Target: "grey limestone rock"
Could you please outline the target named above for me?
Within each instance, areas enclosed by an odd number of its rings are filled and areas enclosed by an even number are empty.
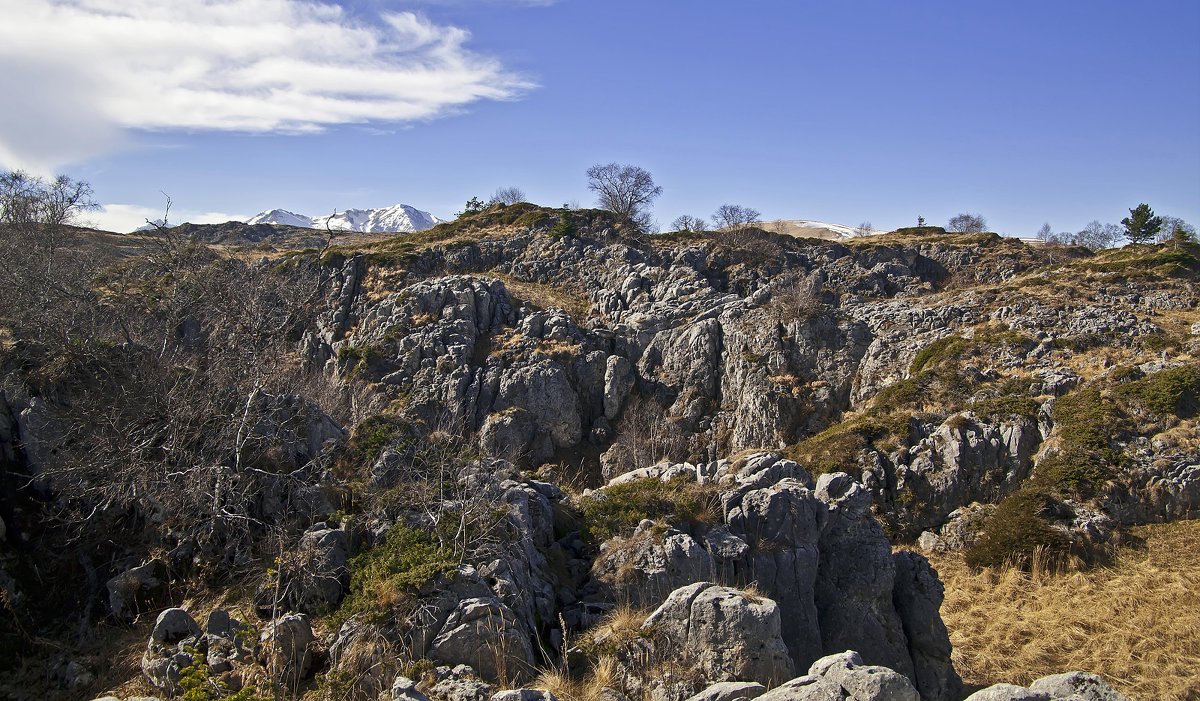
[[[165,593],[167,582],[167,567],[161,560],[155,559],[128,570],[107,581],[110,609],[113,616],[119,620],[129,620],[149,603]]]
[[[627,539],[608,541],[593,568],[592,577],[606,592],[609,600],[628,600],[641,605],[652,605],[660,602],[676,589],[694,582],[712,580],[715,568],[713,558],[699,543],[688,534],[670,527],[659,533],[653,522],[642,525]]]
[[[558,701],[557,697],[548,691],[539,689],[514,689],[498,692],[491,697],[491,701]]]
[[[766,691],[766,687],[756,682],[744,681],[736,682],[719,682],[711,685],[694,696],[690,697],[687,701],[749,701],[760,696]]]
[[[894,554],[896,572],[892,598],[903,627],[914,669],[916,686],[924,701],[956,701],[961,694],[961,681],[951,663],[951,645],[948,633],[939,613],[944,597],[944,587],[927,560],[915,552],[901,550]]]
[[[813,663],[805,676],[795,678],[758,697],[764,701],[921,701],[921,697],[906,676],[888,668],[864,664],[862,657],[855,651],[846,651],[819,659]]]
[[[271,621],[261,634],[259,640],[260,645],[259,660],[273,675],[277,682],[286,686],[293,686],[309,674],[312,663],[312,645],[315,639],[308,616],[302,613],[290,613]]]
[[[360,622],[352,617],[341,626],[329,648],[329,662],[332,669],[352,680],[354,691],[368,698],[375,698],[388,688],[389,681],[386,675],[395,668],[390,664],[396,657],[395,646],[381,627]]]
[[[417,683],[410,678],[403,676],[397,676],[392,683],[390,690],[390,695],[391,701],[430,701],[429,697],[417,689]]]
[[[157,618],[141,662],[141,669],[154,685],[169,694],[177,693],[183,670],[194,663],[193,654],[186,650],[190,647],[198,650],[203,639],[202,632],[193,618],[184,609],[172,608],[162,611]]]
[[[1056,699],[1069,699],[1069,701],[1129,701],[1126,697],[1112,689],[1099,675],[1076,671],[1043,677],[1033,682],[1030,686],[1031,691],[1049,694]]]
[[[1010,684],[1003,683],[994,685],[978,691],[967,697],[964,701],[1055,701],[1048,693],[1036,692],[1028,688]]]
[[[493,596],[461,600],[449,616],[429,649],[430,658],[448,665],[466,664],[477,670],[484,679],[494,680],[504,677],[510,679],[526,679],[534,669],[534,656],[529,635],[515,613],[498,599]]]
[[[673,645],[686,657],[691,658],[707,679],[753,681],[765,684],[777,684],[793,676],[794,667],[780,632],[780,617],[778,608],[774,601],[710,583],[700,582],[676,590],[645,621],[642,628],[653,633],[656,645]]]
[[[349,551],[349,543],[344,531],[327,527],[322,524],[309,529],[302,537],[298,545],[299,554],[304,563],[304,575],[297,583],[298,607],[305,612],[314,613],[320,610],[334,607],[340,602],[349,583],[350,576],[347,566]]]
[[[453,668],[449,666],[440,666],[435,669],[436,682],[428,690],[437,697],[449,701],[488,701],[495,692],[495,688],[479,679],[474,669],[467,665],[458,665]]]

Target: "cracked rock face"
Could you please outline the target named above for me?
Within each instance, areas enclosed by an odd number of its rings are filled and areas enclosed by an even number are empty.
[[[645,621],[642,629],[651,631],[657,641],[666,638],[682,652],[693,658],[708,679],[725,679],[760,682],[764,684],[775,685],[793,676],[794,667],[780,633],[780,617],[778,607],[773,600],[706,582],[700,582],[676,590]]]

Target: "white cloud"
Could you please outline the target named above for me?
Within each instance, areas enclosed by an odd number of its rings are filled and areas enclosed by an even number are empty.
[[[506,70],[499,62],[464,48],[470,34],[460,28],[438,25],[413,12],[381,12],[379,24],[367,24],[328,2],[291,0],[0,0],[0,87],[8,105],[0,111],[0,164],[42,171],[117,147],[125,129],[233,130],[251,132],[309,132],[340,124],[394,124],[437,117],[481,99],[514,99],[534,84]]]
[[[127,204],[105,204],[97,211],[88,213],[84,218],[87,225],[107,231],[127,233],[146,225],[148,221],[159,221],[163,215],[163,209]],[[217,212],[202,212],[191,210],[172,210],[169,214],[168,224],[174,226],[184,222],[199,224],[215,224],[230,221],[243,221],[248,218],[246,215]]]

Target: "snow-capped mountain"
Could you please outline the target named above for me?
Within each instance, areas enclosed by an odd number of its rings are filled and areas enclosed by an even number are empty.
[[[269,224],[313,228],[315,225],[313,219],[303,215],[299,215],[283,209],[275,209],[262,212],[248,219],[246,223],[253,225],[258,224]]]
[[[444,220],[429,213],[404,204],[398,204],[390,207],[370,209],[351,209],[331,215],[311,217],[280,209],[265,211],[247,220],[248,225],[263,223],[323,229],[328,225],[331,229],[363,232],[367,233],[388,232],[400,232],[409,233],[427,229]]]

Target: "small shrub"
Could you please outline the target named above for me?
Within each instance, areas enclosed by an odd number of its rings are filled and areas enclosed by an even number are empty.
[[[1107,466],[1105,458],[1100,454],[1073,445],[1050,454],[1040,461],[1031,479],[1031,483],[1045,490],[1073,497],[1088,497],[1095,493],[1100,484],[1112,475],[1112,470]]]
[[[340,608],[331,618],[334,629],[351,616],[358,616],[366,622],[378,623],[386,620],[399,604],[413,599],[420,589],[437,577],[455,571],[457,565],[452,553],[438,545],[429,533],[397,524],[390,529],[382,542],[350,560],[351,588]]]
[[[1056,401],[1052,414],[1057,431],[1064,442],[1090,451],[1105,452],[1109,450],[1109,442],[1116,430],[1121,425],[1120,416],[1114,404],[1102,396],[1099,387],[1085,387]]]
[[[929,376],[920,376],[902,380],[886,387],[876,395],[871,412],[882,413],[901,407],[918,403],[927,388]]]
[[[966,552],[966,563],[973,568],[1006,566],[1028,567],[1040,554],[1047,554],[1053,559],[1063,559],[1069,553],[1070,542],[1067,537],[1051,528],[1041,514],[1054,504],[1053,499],[1043,492],[1027,488],[1022,488],[1000,502],[995,512],[984,527],[982,534]]]
[[[863,450],[873,447],[886,451],[906,442],[910,436],[911,426],[907,415],[872,415],[837,424],[823,432],[791,446],[784,451],[785,457],[801,464],[813,476],[835,472],[845,472],[857,476],[861,474],[859,456]]]
[[[643,519],[662,520],[685,527],[714,520],[719,509],[718,492],[712,487],[697,484],[685,475],[665,483],[657,479],[644,479],[608,487],[583,500],[581,504],[583,535],[588,542],[598,543],[631,530]]]
[[[555,226],[548,234],[553,238],[571,237],[576,235],[578,227],[569,215],[564,211]]]
[[[361,422],[354,430],[348,443],[349,458],[360,465],[369,465],[375,462],[386,447],[411,430],[405,419],[389,414],[376,414]]]
[[[182,701],[267,701],[267,698],[257,695],[254,685],[247,686],[236,692],[231,692],[223,681],[213,675],[203,653],[196,649],[188,648],[194,658],[191,665],[182,669],[179,684]]]
[[[918,375],[927,365],[935,364],[942,360],[960,355],[967,349],[967,343],[964,339],[954,336],[949,336],[934,342],[920,351],[914,357],[910,369],[910,375]]]
[[[1149,411],[1164,416],[1172,414],[1181,418],[1190,418],[1200,413],[1200,366],[1193,364],[1159,372],[1128,383],[1118,388],[1117,393],[1124,398],[1135,400]]]
[[[1015,396],[1011,394],[1001,394],[1003,395],[975,402],[970,409],[984,421],[990,423],[1003,423],[1008,421],[1022,419],[1030,421],[1036,420],[1040,404],[1028,396]]]

